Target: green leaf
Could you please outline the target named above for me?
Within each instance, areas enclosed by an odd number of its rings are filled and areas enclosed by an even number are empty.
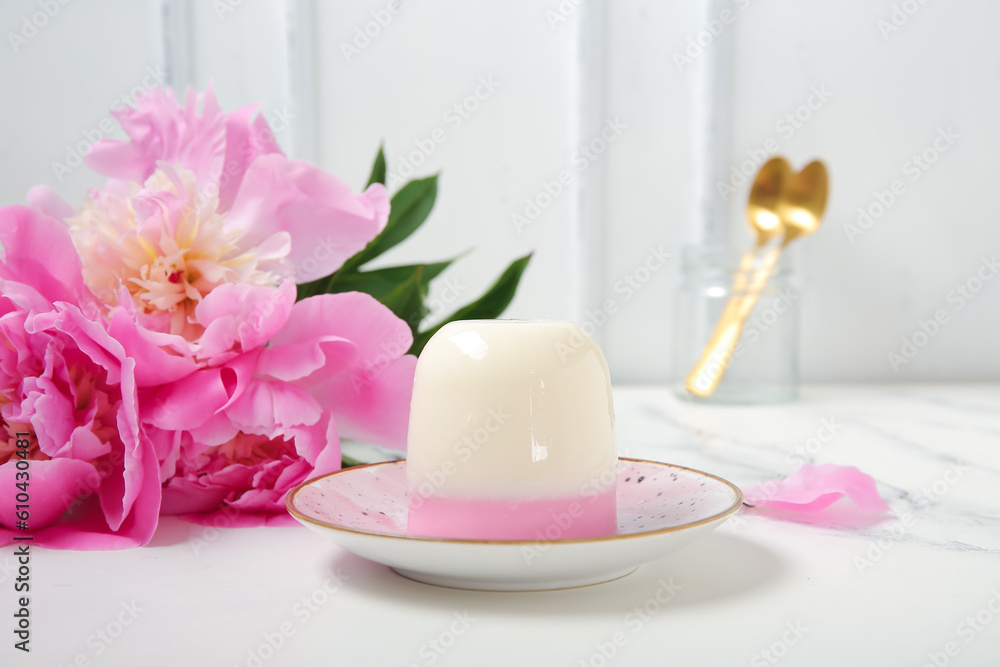
[[[328,276],[308,283],[297,284],[297,292],[296,301],[300,301],[306,298],[316,295],[324,293],[324,287],[332,276]]]
[[[423,302],[427,294],[427,288],[423,280],[424,267],[418,265],[411,275],[379,300],[398,317],[403,320],[415,331],[428,312]]]
[[[355,466],[364,465],[364,462],[353,458],[349,456],[342,454],[342,468],[346,468]]]
[[[356,291],[364,292],[380,300],[387,296],[390,292],[407,279],[419,268],[423,267],[422,280],[425,287],[443,271],[461,256],[435,263],[410,265],[390,267],[369,271],[363,271],[355,272],[339,278],[332,284],[331,291],[335,293],[339,292]]]
[[[414,338],[414,342],[408,353],[418,355],[433,334],[448,322],[471,319],[491,319],[499,317],[511,302],[524,271],[532,256],[532,252],[525,256],[514,261],[501,275],[482,297],[460,309],[444,320],[427,330],[418,333]]]
[[[297,285],[297,292],[296,301],[300,301],[306,298],[316,295],[330,293],[332,284],[338,273],[335,273],[310,282]]]
[[[381,144],[379,150],[372,168],[370,176],[368,181],[366,187],[370,186],[375,183],[385,184],[386,178],[386,162],[383,147]]]
[[[409,182],[392,197],[390,213],[385,229],[361,251],[348,260],[336,275],[350,273],[406,239],[420,227],[427,218],[434,205],[436,197],[438,175]]]

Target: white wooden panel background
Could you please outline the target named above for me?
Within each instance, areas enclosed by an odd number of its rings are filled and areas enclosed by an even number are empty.
[[[926,3],[884,38],[877,22],[892,19],[893,2],[796,3],[791,0],[609,0],[479,3],[444,0],[400,1],[398,14],[349,59],[341,48],[388,6],[390,0],[194,2],[190,0],[110,0],[43,4],[60,8],[32,38],[14,48],[9,38],[42,10],[38,0],[9,0],[0,5],[0,203],[20,203],[33,183],[48,182],[72,202],[100,180],[81,166],[59,180],[51,167],[107,118],[109,105],[155,71],[175,85],[213,83],[225,109],[258,102],[267,115],[292,118],[277,137],[290,155],[311,160],[360,187],[379,143],[384,141],[392,170],[438,127],[446,136],[415,174],[442,172],[438,206],[427,226],[384,262],[444,258],[474,247],[434,289],[443,302],[459,291],[449,310],[479,294],[511,259],[532,249],[536,253],[510,315],[587,320],[604,299],[614,299],[619,310],[598,330],[617,381],[662,381],[672,376],[669,355],[680,250],[712,222],[732,244],[748,242],[740,214],[746,186],[724,204],[713,185],[770,138],[798,165],[819,156],[832,168],[833,193],[825,228],[796,251],[804,288],[802,367],[804,380],[996,379],[1000,374],[1000,280],[991,281],[960,312],[948,300],[949,290],[975,273],[983,257],[1000,251],[997,179],[1000,44],[989,33],[1000,18],[1000,5],[986,0]],[[941,307],[953,317],[910,363],[895,373],[885,357]],[[850,243],[844,228],[898,177],[908,188],[864,234]],[[952,126],[961,137],[914,183],[903,172],[903,163],[932,144],[938,128]],[[661,246],[674,258],[629,299],[615,291],[615,284]],[[520,234],[511,220],[566,168],[574,181]],[[625,128],[604,154],[579,172],[572,155],[614,118]],[[675,60],[705,28],[705,21],[727,8],[734,18],[687,67]],[[833,95],[790,135],[776,124],[808,100],[812,86],[825,86]],[[458,126],[444,114],[475,91],[481,76],[500,85]]]

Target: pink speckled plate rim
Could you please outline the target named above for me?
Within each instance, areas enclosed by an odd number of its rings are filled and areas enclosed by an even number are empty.
[[[290,514],[299,521],[346,533],[391,539],[426,542],[473,544],[520,545],[536,544],[539,540],[492,540],[447,538],[412,535],[383,533],[354,529],[336,525],[307,516],[295,507],[295,496],[306,487],[325,479],[337,475],[349,474],[353,471],[380,466],[405,465],[405,459],[354,466],[336,471],[305,481],[294,488],[286,497],[286,506]],[[653,465],[703,476],[714,480],[729,488],[734,494],[734,501],[729,507],[708,517],[687,523],[648,531],[586,538],[569,538],[550,540],[554,544],[605,542],[660,534],[679,531],[715,522],[738,511],[743,501],[742,491],[734,484],[719,476],[692,468],[657,461],[620,457],[620,461]]]

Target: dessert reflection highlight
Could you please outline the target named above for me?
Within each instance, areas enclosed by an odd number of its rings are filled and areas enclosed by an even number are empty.
[[[564,539],[614,534],[616,530],[617,451],[610,377],[606,360],[597,343],[578,325],[564,322],[503,320],[450,322],[432,337],[422,352],[416,368],[408,434],[409,534],[470,539]]]

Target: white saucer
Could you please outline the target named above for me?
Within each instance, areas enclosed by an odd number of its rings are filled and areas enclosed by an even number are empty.
[[[612,580],[629,574],[641,564],[683,547],[711,530],[739,509],[743,497],[736,485],[708,473],[664,463],[622,458],[619,462],[617,498],[618,506],[618,533],[594,538],[529,541],[445,539],[407,534],[407,486],[404,461],[392,461],[348,468],[305,482],[287,495],[288,511],[301,523],[352,553],[388,566],[407,578],[435,585],[465,589],[503,591],[547,590],[588,585]]]

